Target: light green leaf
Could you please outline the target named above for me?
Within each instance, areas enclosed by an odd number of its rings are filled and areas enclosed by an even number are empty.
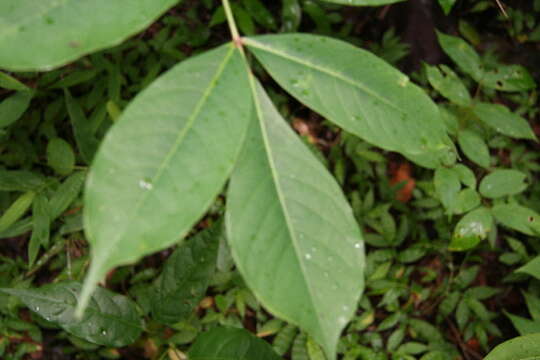
[[[530,335],[518,337],[505,342],[495,347],[483,360],[540,360],[540,334],[532,334]]]
[[[540,321],[536,321],[526,318],[519,316],[514,315],[504,311],[504,313],[510,320],[520,335],[526,335],[531,334],[540,333]],[[539,354],[538,353],[540,359],[540,352]]]
[[[481,240],[486,238],[493,225],[493,219],[491,214],[488,209],[482,207],[465,215],[457,224],[450,244],[448,249],[455,251],[465,251],[474,248]]]
[[[137,311],[135,303],[126,297],[112,292],[103,288],[98,288],[93,295],[83,319],[77,319],[74,314],[77,298],[81,288],[81,284],[74,281],[65,282],[49,284],[36,289],[0,289],[0,291],[17,297],[34,312],[38,314],[47,320],[60,326],[66,331],[87,341],[105,346],[118,347],[131,344],[138,338],[142,330],[142,321]]]
[[[480,197],[475,189],[467,188],[460,191],[457,196],[452,205],[454,214],[462,214],[467,212],[475,208],[480,205],[481,201]]]
[[[20,91],[3,100],[0,104],[0,128],[6,127],[10,125],[19,119],[24,113],[28,109],[31,100],[33,96],[33,93],[28,91]]]
[[[421,89],[410,81],[408,77],[367,51],[355,47],[342,41],[320,36],[304,34],[261,35],[243,40],[275,80],[286,90],[303,103],[346,130],[377,146],[387,150],[399,152],[421,165],[434,168],[442,163],[449,165],[455,160],[452,144],[446,134],[446,128],[437,107]]]
[[[481,79],[483,75],[482,67],[480,58],[474,49],[466,42],[462,39],[458,37],[447,35],[441,32],[437,32],[438,39],[441,46],[445,53],[466,73],[475,79]]]
[[[528,122],[523,118],[518,115],[513,113],[505,106],[499,104],[479,103],[473,107],[474,114],[485,124],[498,132],[511,137],[535,140],[536,137]]]
[[[9,89],[7,90],[23,91],[27,91],[31,89],[25,85],[15,78],[5,73],[1,72],[0,73],[0,88]]]
[[[525,190],[529,185],[526,183],[527,175],[519,171],[511,169],[497,169],[483,178],[479,186],[479,191],[484,197],[491,198],[497,198],[505,196],[518,194]]]
[[[0,67],[13,71],[48,70],[67,63],[89,53],[119,44],[125,39],[146,27],[179,0],[139,0],[135,3],[130,0],[71,0],[41,0],[37,2],[33,0],[0,0],[0,53]]]
[[[6,230],[26,213],[32,204],[34,198],[37,193],[30,191],[23,194],[16,199],[2,215],[0,218],[0,233]]]
[[[449,213],[453,213],[454,203],[460,189],[461,189],[461,185],[460,180],[458,176],[452,169],[444,168],[438,168],[435,172],[434,179],[434,183],[435,189],[439,199]]]
[[[47,146],[47,160],[48,164],[54,171],[60,175],[66,175],[70,174],[73,170],[75,165],[75,155],[69,143],[59,137],[50,139],[50,140]]]
[[[522,293],[526,301],[529,312],[534,320],[539,321],[540,319],[540,299],[536,296],[534,294],[523,291]],[[540,271],[539,271],[535,273],[540,277]]]
[[[443,10],[445,15],[448,15],[452,9],[456,1],[457,0],[438,0],[439,4]]]
[[[426,65],[426,71],[429,82],[439,93],[455,104],[466,107],[471,105],[471,98],[467,89],[457,74],[452,71],[452,69],[444,65],[439,67]]]
[[[465,129],[459,132],[458,137],[458,142],[460,147],[463,152],[470,160],[479,165],[487,169],[490,165],[490,156],[489,149],[487,145],[483,139],[476,133],[474,131]]]
[[[492,209],[492,213],[496,220],[505,226],[531,236],[536,235],[540,235],[540,215],[534,211],[526,207],[521,206],[517,204],[501,204],[493,207]]]
[[[192,314],[206,292],[210,279],[214,272],[216,266],[217,252],[222,225],[220,221],[211,228],[201,232],[181,245],[167,260],[164,266],[162,274],[159,276],[153,289],[151,308],[154,320],[167,324],[173,324],[186,318]]]
[[[535,81],[526,68],[520,65],[503,65],[499,64],[493,69],[484,71],[482,78],[476,80],[486,87],[492,88],[501,91],[526,91],[536,87]]]
[[[363,289],[364,245],[362,237],[351,210],[335,180],[320,162],[287,125],[268,98],[259,84],[254,91],[258,118],[252,122],[245,147],[230,181],[226,218],[228,237],[235,262],[248,285],[266,308],[275,315],[306,330],[314,339],[322,345],[328,357],[334,359],[338,337],[344,327],[354,314],[357,302]],[[262,264],[274,264],[271,269]]]
[[[540,256],[538,256],[523,266],[517,269],[516,272],[520,272],[528,274],[538,279],[540,279]]]
[[[470,188],[475,189],[476,187],[476,177],[474,173],[471,169],[466,166],[462,164],[456,164],[452,169],[453,171],[457,173],[460,180],[464,185]]]
[[[190,360],[279,360],[281,359],[267,342],[258,338],[247,331],[243,329],[224,327],[216,327],[198,336],[188,354]]]
[[[126,108],[121,117],[110,130],[96,155],[86,184],[84,217],[85,231],[92,248],[92,262],[82,295],[79,311],[83,309],[95,285],[113,267],[134,262],[143,256],[167,247],[180,240],[204,213],[221,190],[231,172],[241,148],[252,113],[251,95],[245,65],[239,51],[230,43],[177,65],[147,88]]]
[[[339,4],[353,6],[380,6],[394,3],[404,1],[406,0],[322,0],[326,2]]]

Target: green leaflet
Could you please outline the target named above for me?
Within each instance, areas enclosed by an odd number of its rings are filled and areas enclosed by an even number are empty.
[[[7,98],[0,102],[0,128],[6,127],[17,121],[24,113],[28,109],[31,100],[33,96],[33,92],[29,91],[20,91]]]
[[[173,324],[186,318],[192,314],[206,292],[210,279],[215,271],[219,240],[221,233],[222,223],[220,222],[201,232],[181,245],[167,260],[154,288],[151,307],[154,320],[167,324]]]
[[[490,158],[489,148],[485,142],[475,131],[465,129],[460,131],[458,135],[458,142],[460,147],[463,152],[470,160],[479,165],[485,168],[489,168],[491,159]]]
[[[540,215],[528,208],[517,204],[500,204],[492,207],[492,214],[498,222],[505,226],[531,236],[540,235]]]
[[[535,134],[526,120],[520,116],[511,112],[507,107],[499,104],[479,103],[472,108],[474,113],[482,122],[496,131],[505,135],[516,138],[528,139],[535,140],[536,138]]]
[[[49,212],[51,220],[54,220],[60,216],[78,196],[83,185],[87,174],[86,171],[79,171],[69,176],[58,188],[52,195],[49,204]]]
[[[233,167],[242,145],[252,111],[251,97],[247,75],[241,54],[230,43],[202,55],[194,57],[178,65],[158,79],[131,103],[108,133],[97,154],[87,180],[85,195],[84,224],[87,237],[92,247],[92,263],[81,299],[79,311],[83,310],[96,283],[113,267],[134,262],[143,256],[167,247],[180,240],[203,214],[221,190]]]
[[[98,288],[93,295],[83,319],[77,319],[74,314],[77,298],[82,286],[78,282],[70,281],[45,285],[40,288],[28,289],[0,289],[0,291],[17,297],[33,311],[49,321],[57,324],[68,332],[83,339],[97,344],[114,347],[124,346],[133,343],[139,336],[142,330],[143,323],[138,313],[134,302],[126,297],[102,288]]]
[[[355,312],[357,302],[363,288],[364,246],[362,237],[351,210],[335,180],[308,148],[304,146],[277,111],[260,85],[256,84],[253,89],[258,117],[252,121],[244,149],[230,181],[226,214],[228,238],[235,262],[248,285],[265,307],[275,315],[301,327],[311,334],[323,347],[329,358],[334,359],[339,334]],[[264,264],[274,264],[270,268]]]
[[[479,186],[479,191],[484,197],[491,198],[497,198],[505,196],[518,194],[525,190],[529,185],[526,183],[527,175],[517,170],[509,169],[497,169],[483,178]]]
[[[191,348],[188,354],[190,360],[279,360],[280,358],[268,343],[260,339],[243,329],[224,327],[216,327],[209,331],[200,335]]]
[[[403,1],[405,0],[322,0],[326,2],[339,4],[353,6],[379,6]]]
[[[408,77],[367,51],[360,49],[341,41],[325,37],[305,34],[284,34],[251,37],[243,40],[276,81],[286,90],[303,103],[346,130],[383,149],[399,152],[422,166],[436,168],[440,163],[449,165],[456,160],[452,145],[437,107],[421,89],[409,81]]]
[[[19,196],[0,217],[0,233],[5,231],[25,214],[32,204],[36,193],[32,191],[29,191]]]
[[[521,336],[505,342],[497,346],[486,356],[484,360],[540,360],[540,334],[532,334],[525,336]]]
[[[516,270],[516,272],[520,272],[528,274],[538,279],[540,279],[540,256],[538,256],[533,259],[523,266]]]
[[[41,247],[48,246],[50,234],[50,226],[51,222],[49,212],[49,203],[44,194],[38,194],[34,200],[32,210],[32,219],[33,225],[31,238],[28,247],[28,263],[30,268],[33,264]]]
[[[13,71],[47,70],[67,63],[83,55],[118,44],[126,38],[143,29],[179,0],[139,0],[135,3],[130,0],[41,0],[37,2],[33,0],[0,0],[0,67]]]
[[[50,140],[47,146],[47,160],[48,164],[57,174],[62,175],[69,175],[73,171],[75,164],[75,155],[69,143],[61,138],[58,137],[50,139]]]
[[[468,213],[460,220],[456,226],[449,249],[453,251],[465,251],[474,248],[481,240],[485,239],[493,227],[493,218],[488,209],[482,207]]]

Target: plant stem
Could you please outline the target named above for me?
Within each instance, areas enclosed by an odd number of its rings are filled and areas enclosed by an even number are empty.
[[[241,47],[241,38],[238,31],[231,8],[229,2],[229,0],[222,0],[222,1],[226,16],[229,27],[233,40],[234,43],[239,47]]]

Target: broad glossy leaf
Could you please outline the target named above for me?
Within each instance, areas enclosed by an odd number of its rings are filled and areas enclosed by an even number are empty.
[[[41,0],[37,2],[33,0],[0,0],[0,68],[16,71],[47,70],[67,63],[81,56],[98,50],[116,45],[147,26],[179,0],[139,0],[135,2],[128,0]]]
[[[498,132],[511,137],[517,138],[530,139],[534,140],[536,137],[528,122],[523,118],[518,115],[513,113],[505,106],[499,104],[479,103],[473,107],[474,114],[484,123]]]
[[[534,211],[526,207],[521,206],[517,204],[501,204],[493,207],[492,209],[492,213],[496,220],[505,226],[531,236],[536,235],[540,235],[540,215]]]
[[[216,266],[217,252],[223,223],[219,222],[209,229],[205,230],[182,244],[167,260],[153,290],[151,307],[154,320],[167,324],[173,324],[190,316],[206,292],[210,279],[214,272]]]
[[[493,219],[491,214],[488,209],[481,207],[465,215],[457,224],[450,244],[448,249],[455,251],[465,251],[474,248],[481,240],[486,238],[493,225]]]
[[[371,53],[341,41],[325,37],[305,34],[284,34],[259,36],[243,39],[248,47],[279,84],[300,101],[346,130],[377,146],[387,150],[399,152],[421,165],[435,168],[441,163],[450,164],[455,160],[452,144],[446,134],[445,126],[437,107],[419,87],[410,82],[408,77]]]
[[[28,109],[31,100],[33,96],[33,93],[29,91],[20,91],[7,98],[0,102],[0,128],[6,127],[10,125],[19,119],[24,113]]]
[[[471,130],[466,129],[459,132],[458,137],[458,142],[460,147],[463,152],[470,160],[479,165],[487,169],[490,165],[490,156],[489,149],[487,145],[483,139],[475,132]]]
[[[277,360],[281,359],[268,343],[243,329],[224,327],[217,327],[198,336],[195,342],[192,346],[188,354],[190,360]]]
[[[336,182],[321,163],[286,124],[259,84],[255,90],[257,117],[251,125],[244,149],[230,181],[227,211],[227,225],[228,239],[235,262],[248,285],[266,308],[277,316],[301,327],[311,334],[323,347],[330,358],[334,358],[339,334],[355,312],[357,302],[363,288],[364,246],[362,236],[349,206]]]
[[[394,3],[404,1],[406,0],[322,0],[326,2],[339,4],[353,6],[380,6]]]
[[[519,171],[511,169],[497,169],[483,178],[479,186],[479,191],[484,197],[491,198],[497,198],[505,196],[518,194],[525,190],[529,185],[526,183],[527,175]]]
[[[74,314],[78,296],[82,286],[79,282],[70,281],[66,282],[49,284],[36,289],[0,289],[0,291],[16,296],[33,311],[49,321],[57,324],[66,331],[87,341],[105,346],[118,347],[133,343],[139,336],[142,330],[142,321],[138,313],[134,302],[128,298],[100,287],[94,293],[83,318],[78,320]]]
[[[540,256],[538,256],[529,262],[515,271],[520,272],[526,273],[538,279],[540,279]]]
[[[540,334],[532,334],[530,335],[518,337],[505,342],[495,347],[483,360],[536,360],[540,359]]]
[[[140,94],[126,109],[107,135],[96,156],[86,184],[84,218],[85,230],[92,249],[92,263],[82,296],[82,307],[96,284],[113,267],[134,262],[143,256],[167,247],[180,240],[204,213],[220,191],[231,172],[241,148],[252,112],[251,96],[249,82],[241,54],[230,43],[181,63],[162,76]]]

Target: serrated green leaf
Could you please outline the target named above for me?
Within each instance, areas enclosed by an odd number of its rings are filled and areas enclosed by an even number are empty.
[[[95,158],[86,184],[84,220],[86,235],[92,247],[92,262],[81,299],[80,312],[84,307],[94,286],[113,267],[134,262],[143,256],[167,247],[181,239],[204,213],[221,190],[232,170],[242,145],[252,112],[251,94],[244,62],[240,53],[231,43],[180,63],[149,86],[129,105],[108,133]]]
[[[487,235],[493,226],[493,219],[491,214],[488,209],[482,207],[470,212],[463,217],[458,223],[455,228],[449,248],[450,250],[457,251],[465,251],[474,248],[479,242],[487,237]]]
[[[531,236],[536,235],[540,235],[540,215],[528,208],[517,204],[500,204],[492,207],[492,213],[496,220],[505,226]]]
[[[455,159],[452,146],[446,133],[446,129],[437,107],[426,94],[407,77],[381,59],[368,52],[341,41],[326,37],[304,34],[261,35],[243,40],[276,81],[286,90],[300,101],[346,130],[377,146],[387,150],[400,152],[405,156],[423,166],[435,168],[440,164],[451,164]]]
[[[0,104],[0,128],[6,127],[17,121],[24,113],[28,109],[31,100],[33,96],[33,93],[29,91],[20,91],[3,100]]]
[[[535,140],[536,138],[535,134],[526,120],[518,115],[511,112],[506,106],[498,104],[479,103],[474,106],[473,111],[476,116],[485,124],[498,132],[511,137],[518,138]]]
[[[527,175],[519,171],[511,169],[497,169],[483,178],[479,186],[479,191],[484,197],[491,198],[497,198],[505,196],[518,194],[525,190],[529,185],[526,183]]]
[[[223,327],[216,327],[209,331],[199,335],[188,353],[189,360],[279,360],[280,358],[268,343],[256,337],[247,331],[243,329]]]
[[[181,245],[167,260],[164,266],[162,274],[157,279],[151,299],[151,309],[154,320],[166,324],[173,324],[182,320],[191,315],[203,297],[207,289],[210,279],[214,272],[216,266],[217,252],[222,225],[220,221],[211,228],[201,232]]]
[[[479,165],[487,169],[490,165],[490,156],[489,149],[487,145],[483,139],[475,132],[471,130],[466,129],[459,132],[458,137],[458,142],[460,147],[463,152],[470,160]]]
[[[128,298],[99,287],[94,293],[83,318],[78,320],[74,314],[78,296],[82,286],[79,282],[70,281],[50,284],[34,289],[0,289],[0,291],[17,297],[33,311],[47,320],[60,326],[66,331],[87,341],[97,344],[114,347],[124,346],[133,343],[139,336],[142,330],[142,320],[137,311],[135,303]]]
[[[536,360],[540,359],[540,334],[532,334],[526,336],[518,337],[503,343],[497,346],[486,356],[484,360]]]
[[[320,162],[287,125],[258,84],[254,91],[257,113],[257,118],[251,125],[245,147],[230,181],[228,197],[227,224],[228,238],[234,259],[247,284],[265,307],[277,316],[301,327],[323,346],[328,357],[333,359],[339,334],[355,312],[356,304],[363,288],[364,245],[362,237],[351,210],[336,182]],[[260,264],[276,264],[271,271]]]
[[[47,160],[48,164],[57,174],[62,175],[66,175],[70,174],[73,170],[75,165],[75,156],[71,147],[69,143],[64,140],[60,138],[51,138],[47,146]]]
[[[0,22],[2,30],[0,34],[0,68],[16,71],[47,70],[65,64],[86,54],[118,44],[125,39],[146,27],[169,8],[176,4],[179,0],[139,0],[135,4],[129,0],[94,0],[70,1],[42,0],[37,3],[33,0],[0,0]]]

